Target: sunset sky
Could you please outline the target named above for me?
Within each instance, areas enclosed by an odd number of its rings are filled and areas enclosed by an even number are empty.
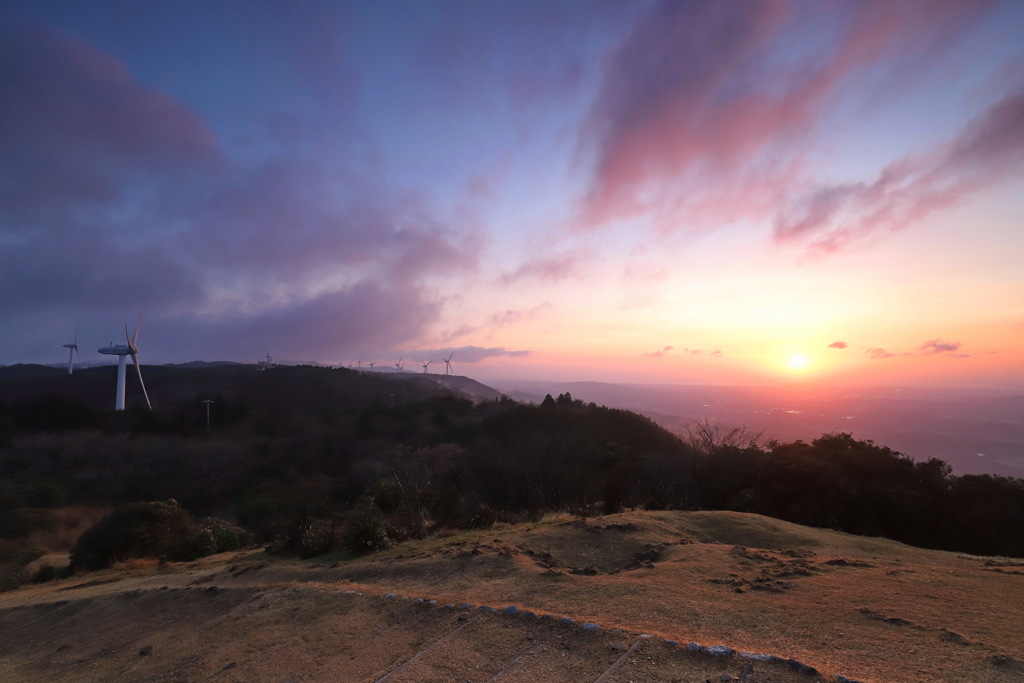
[[[384,366],[405,358],[407,371],[442,372],[449,353],[455,371],[484,381],[502,377],[666,383],[767,384],[783,382],[1024,386],[1024,1],[611,1],[137,2],[6,0],[0,16],[0,363],[61,363],[76,332],[83,361],[111,361],[95,349],[122,338],[147,303],[138,343],[142,363],[226,360],[253,362],[259,357]]]

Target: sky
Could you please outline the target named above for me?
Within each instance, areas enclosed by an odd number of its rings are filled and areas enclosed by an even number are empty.
[[[402,359],[407,372],[441,372],[449,355],[454,372],[483,380],[499,378],[742,385],[809,383],[1024,387],[1024,3],[960,0],[539,1],[174,2],[6,0],[0,20],[0,363],[61,363],[75,335],[83,362],[115,361],[95,351],[138,327],[142,364],[262,358],[393,368]]]

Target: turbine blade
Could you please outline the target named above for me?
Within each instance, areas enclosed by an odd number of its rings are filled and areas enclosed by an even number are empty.
[[[148,394],[145,387],[141,372],[140,366],[137,360],[137,353],[131,353],[132,358],[145,399],[150,410],[152,411],[152,406],[148,397]]]
[[[139,330],[146,306],[148,302],[143,304],[137,323],[132,341],[133,348],[137,340]]]

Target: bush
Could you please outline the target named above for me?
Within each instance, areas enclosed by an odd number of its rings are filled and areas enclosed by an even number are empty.
[[[105,569],[114,563],[140,557],[165,557],[177,561],[189,561],[227,549],[235,549],[251,543],[251,536],[243,530],[216,519],[206,519],[201,526],[192,521],[188,513],[173,500],[136,503],[118,509],[85,532],[79,539],[71,553],[72,571]]]
[[[390,546],[391,541],[387,533],[382,513],[374,507],[364,506],[352,512],[348,519],[342,539],[345,547],[349,550],[356,553],[365,553],[374,552],[385,549]]]

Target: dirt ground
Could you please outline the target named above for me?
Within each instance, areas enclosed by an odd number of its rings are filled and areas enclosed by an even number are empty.
[[[585,520],[566,519],[414,541],[368,557],[283,560],[256,550],[161,568],[152,563],[91,574],[0,594],[0,680],[21,681],[484,681],[719,682],[774,683],[848,679],[862,681],[1024,681],[1024,567],[1017,561],[918,550],[887,541],[811,529],[740,513],[644,513]],[[704,646],[699,652],[685,647],[691,640]]]

